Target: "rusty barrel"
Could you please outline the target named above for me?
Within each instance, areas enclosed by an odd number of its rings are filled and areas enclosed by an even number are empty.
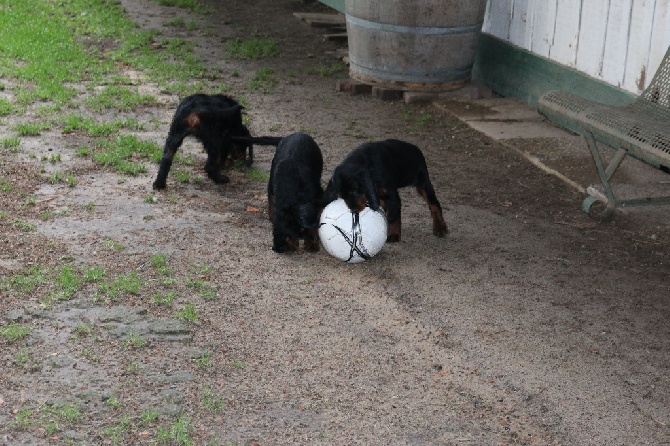
[[[349,49],[350,76],[355,79],[388,87],[409,90],[448,90],[457,88],[468,82],[474,61],[477,42],[484,19],[486,0],[345,0],[345,7]]]

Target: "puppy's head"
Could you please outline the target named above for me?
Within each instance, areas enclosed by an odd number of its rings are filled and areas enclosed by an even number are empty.
[[[351,166],[338,166],[335,171],[329,187],[338,197],[343,199],[349,209],[353,212],[361,212],[367,206],[374,210],[378,210],[380,204],[378,195],[375,184],[368,173],[363,169],[358,168],[352,169]]]

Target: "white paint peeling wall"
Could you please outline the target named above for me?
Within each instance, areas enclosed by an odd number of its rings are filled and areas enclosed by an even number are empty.
[[[543,57],[576,69],[590,76],[638,95],[649,83],[670,44],[670,0],[488,0],[487,9],[483,31]]]

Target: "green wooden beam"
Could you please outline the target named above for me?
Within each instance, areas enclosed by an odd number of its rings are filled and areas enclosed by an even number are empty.
[[[472,74],[472,79],[481,82],[502,96],[518,98],[537,108],[538,99],[549,90],[567,90],[585,98],[609,104],[623,104],[632,101],[634,95],[591,77],[583,73],[534,54],[487,34],[481,33]]]

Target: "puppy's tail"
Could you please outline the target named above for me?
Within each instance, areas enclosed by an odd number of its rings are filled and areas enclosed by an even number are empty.
[[[277,146],[283,138],[281,137],[273,137],[267,136],[255,137],[237,136],[233,136],[232,139],[235,142],[239,142],[249,144],[268,145]]]

